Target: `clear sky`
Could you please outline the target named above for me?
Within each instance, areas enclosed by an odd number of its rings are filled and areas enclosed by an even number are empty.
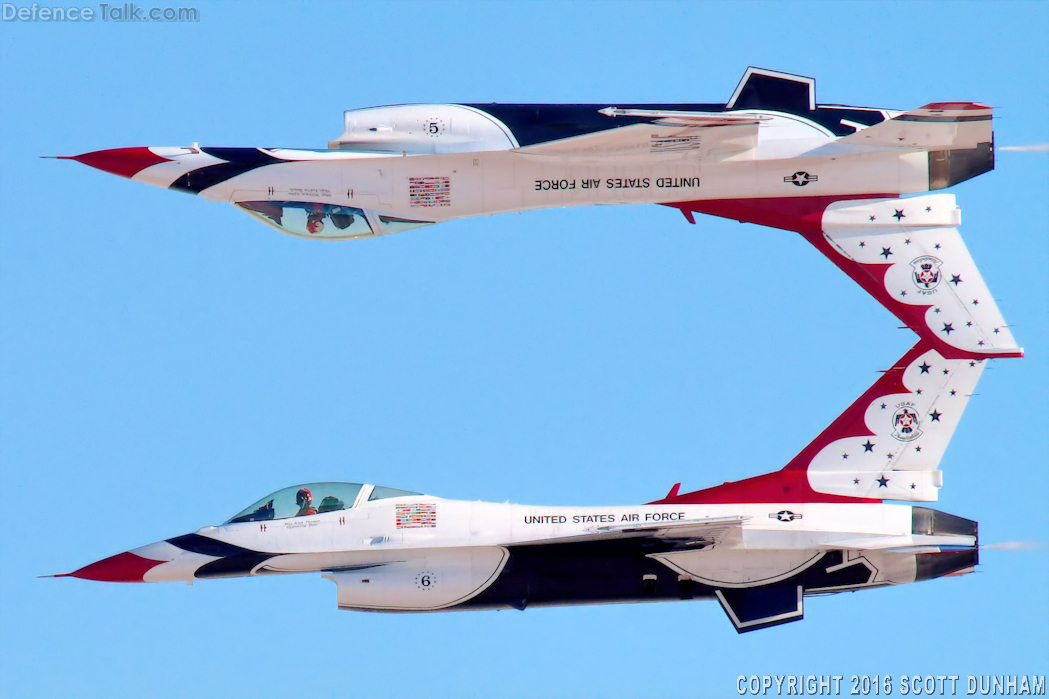
[[[999,151],[997,170],[956,187],[967,244],[1027,356],[990,365],[942,463],[946,483],[937,508],[979,520],[982,543],[1035,542],[1035,550],[984,550],[977,575],[807,600],[805,621],[739,637],[714,602],[418,615],[337,612],[334,585],[316,575],[152,585],[115,585],[35,576],[68,571],[123,550],[219,523],[269,491],[311,480],[364,481],[454,498],[556,505],[630,504],[656,500],[676,481],[693,490],[780,468],[910,346],[916,338],[797,235],[703,216],[691,227],[677,211],[656,206],[561,209],[460,221],[371,241],[325,244],[286,237],[225,205],[134,183],[72,163],[37,158],[125,145],[321,146],[341,132],[343,109],[402,102],[725,102],[748,64],[814,76],[820,101],[908,109],[933,101],[970,100],[995,105],[999,147],[1049,142],[1049,3],[674,3],[432,2],[195,4],[201,20],[187,24],[0,23],[0,690],[4,697],[450,696],[727,697],[740,674],[1046,674],[1049,669],[1049,400],[1049,155]]]

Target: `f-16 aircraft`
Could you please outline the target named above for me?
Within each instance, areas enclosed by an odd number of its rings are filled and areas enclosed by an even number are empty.
[[[547,507],[450,500],[381,486],[331,482],[296,485],[267,495],[221,524],[121,553],[62,576],[113,582],[191,581],[213,578],[316,572],[335,583],[340,609],[409,612],[482,609],[523,609],[536,606],[703,599],[717,599],[739,633],[802,619],[805,596],[901,584],[971,572],[978,561],[978,523],[926,507],[881,501],[935,502],[943,479],[938,465],[986,362],[978,359],[947,359],[922,339],[782,470],[685,494],[675,485],[666,496],[646,504],[599,507]]]
[[[994,168],[992,108],[972,102],[937,102],[909,111],[817,103],[813,78],[751,67],[725,104],[415,104],[345,111],[344,132],[324,149],[202,147],[143,147],[111,149],[65,157],[137,181],[231,203],[268,226],[301,238],[340,240],[379,236],[459,218],[543,208],[603,204],[661,204],[679,209],[691,223],[696,212],[797,231],[946,358],[1018,356],[1022,354],[959,235],[960,214],[952,194],[898,198],[902,195],[944,189]]]

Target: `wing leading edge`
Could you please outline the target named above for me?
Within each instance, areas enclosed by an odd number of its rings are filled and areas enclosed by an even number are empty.
[[[595,527],[591,530],[564,537],[539,539],[534,541],[514,542],[514,546],[545,545],[552,544],[618,540],[632,538],[649,538],[680,541],[690,541],[709,546],[723,543],[740,538],[743,524],[749,517],[743,516],[732,516],[668,522],[663,522],[641,525],[633,523]]]
[[[601,111],[621,112],[636,116],[635,112],[642,111],[655,122],[630,125],[524,147],[514,151],[523,155],[558,156],[575,158],[617,158],[642,157],[647,160],[679,157],[683,154],[704,159],[724,159],[755,148],[758,140],[759,119],[751,117],[728,117],[718,114],[637,110],[617,110],[611,107]]]

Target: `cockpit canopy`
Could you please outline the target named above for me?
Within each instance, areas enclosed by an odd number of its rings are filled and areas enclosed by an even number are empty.
[[[420,493],[385,487],[354,483],[332,482],[315,482],[288,487],[270,494],[249,506],[227,521],[226,524],[285,519],[353,508],[364,492],[368,490],[367,501],[398,497],[420,495]]]
[[[258,220],[285,233],[300,237],[313,239],[344,240],[363,238],[400,232],[432,224],[432,221],[412,220],[371,212],[371,217],[365,210],[355,207],[316,202],[266,200],[262,201],[238,201],[235,205]],[[424,199],[427,192],[423,191],[421,195]]]

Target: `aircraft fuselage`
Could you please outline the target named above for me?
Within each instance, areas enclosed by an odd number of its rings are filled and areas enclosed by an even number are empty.
[[[363,494],[356,507],[283,519],[229,523],[135,549],[114,559],[131,556],[147,561],[142,582],[181,581],[288,573],[320,572],[337,584],[339,608],[378,611],[427,611],[715,598],[721,592],[723,606],[747,588],[783,589],[803,595],[899,584],[970,570],[978,561],[976,523],[924,508],[904,505],[811,503],[732,505],[649,505],[610,507],[544,507],[459,501],[423,496],[368,502]],[[104,580],[104,560],[73,575]]]

